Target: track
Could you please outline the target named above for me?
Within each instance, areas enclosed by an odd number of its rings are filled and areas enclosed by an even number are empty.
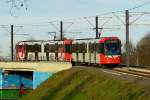
[[[150,70],[141,69],[135,68],[131,68],[124,67],[120,68],[116,68],[108,69],[114,71],[128,74],[133,75],[139,77],[147,78],[150,79]]]
[[[90,67],[95,67],[99,69],[103,70],[103,72],[104,72],[116,75],[120,75],[125,74],[133,76],[138,77],[149,79],[150,79],[150,70],[145,68],[139,68],[131,67],[117,66],[113,68],[104,68],[96,66],[87,66]],[[82,65],[82,66],[87,67],[86,65]]]

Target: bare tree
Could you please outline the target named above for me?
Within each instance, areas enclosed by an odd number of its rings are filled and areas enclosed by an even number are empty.
[[[135,59],[136,55],[136,48],[130,40],[129,44],[130,56],[130,65],[137,65],[136,62],[136,57]],[[125,64],[126,64],[126,46],[127,45],[123,44],[123,50],[121,50],[125,52],[122,52],[122,63]]]
[[[150,32],[142,38],[138,43],[136,49],[137,47],[137,62],[141,65],[150,65],[150,57],[149,59],[150,55]]]
[[[14,15],[14,11],[19,10],[22,8],[26,9],[27,11],[28,7],[28,3],[26,3],[30,0],[6,0],[6,4],[7,2],[8,4],[10,7],[9,6],[10,13],[13,17]]]

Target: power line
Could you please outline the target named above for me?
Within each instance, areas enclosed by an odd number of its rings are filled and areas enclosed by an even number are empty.
[[[65,29],[64,30],[65,33],[74,23],[73,21],[71,24],[70,22],[70,25]]]
[[[133,10],[138,8],[140,8],[144,6],[150,4],[150,1],[148,1],[140,5],[136,6],[132,8],[129,8],[128,10]],[[68,20],[74,20],[75,21],[75,20],[81,20],[81,19],[84,19],[85,17],[78,17],[78,18],[64,19],[63,21],[66,21],[66,20],[68,21]],[[111,14],[112,12],[106,12],[106,13],[102,13],[102,14],[98,15],[100,19],[101,18],[100,16],[108,15]],[[119,11],[116,11],[112,13],[120,13],[120,12],[124,12],[125,10],[119,10]],[[24,24],[24,25],[31,25],[32,26],[33,25],[33,26],[36,26],[35,24],[37,24],[36,22],[34,25],[33,24]],[[86,18],[92,18],[96,16],[86,16]],[[51,22],[58,22],[59,20],[50,21],[50,24]],[[39,25],[39,26],[46,26],[46,25]],[[49,23],[48,21],[43,23]],[[15,4],[14,6],[16,6]],[[106,18],[105,16],[104,18]],[[13,2],[10,2],[13,3]],[[38,26],[38,25],[37,26]]]
[[[109,22],[112,18],[111,16],[111,18],[105,21],[101,26],[102,28],[105,24],[109,23]]]
[[[132,10],[140,8],[149,4],[150,4],[150,1],[148,1],[142,4],[129,9],[127,10]]]
[[[125,22],[118,16],[114,13],[112,11],[112,13],[121,23],[125,25]]]
[[[54,24],[51,22],[49,22],[50,25],[54,27],[57,31],[60,31],[58,27]]]
[[[130,25],[134,23],[138,20],[144,16],[144,14],[141,14],[141,15],[136,18],[136,19],[131,22],[130,21]]]
[[[84,18],[92,27],[96,27],[90,22],[92,21],[90,21],[85,17]]]

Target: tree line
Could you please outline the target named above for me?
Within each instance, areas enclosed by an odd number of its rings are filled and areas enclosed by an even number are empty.
[[[130,65],[137,65],[146,66],[150,66],[150,32],[147,33],[149,34],[147,34],[142,38],[141,39],[136,45],[132,45],[134,44],[130,41],[129,45],[130,53]],[[127,46],[123,45],[124,51],[123,53],[122,51],[122,63],[125,64],[126,64],[126,54],[125,47]]]

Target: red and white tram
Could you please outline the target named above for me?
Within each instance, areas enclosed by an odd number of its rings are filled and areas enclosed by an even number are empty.
[[[121,41],[116,37],[101,37],[103,38],[95,39],[79,39],[75,40],[67,39],[63,41],[56,41],[58,40],[52,41],[20,41],[16,46],[16,60],[18,61],[22,60],[25,61],[63,61],[72,62],[73,64],[78,63],[100,64],[108,65],[115,64],[120,64],[121,60],[121,56],[120,58],[121,52]]]

